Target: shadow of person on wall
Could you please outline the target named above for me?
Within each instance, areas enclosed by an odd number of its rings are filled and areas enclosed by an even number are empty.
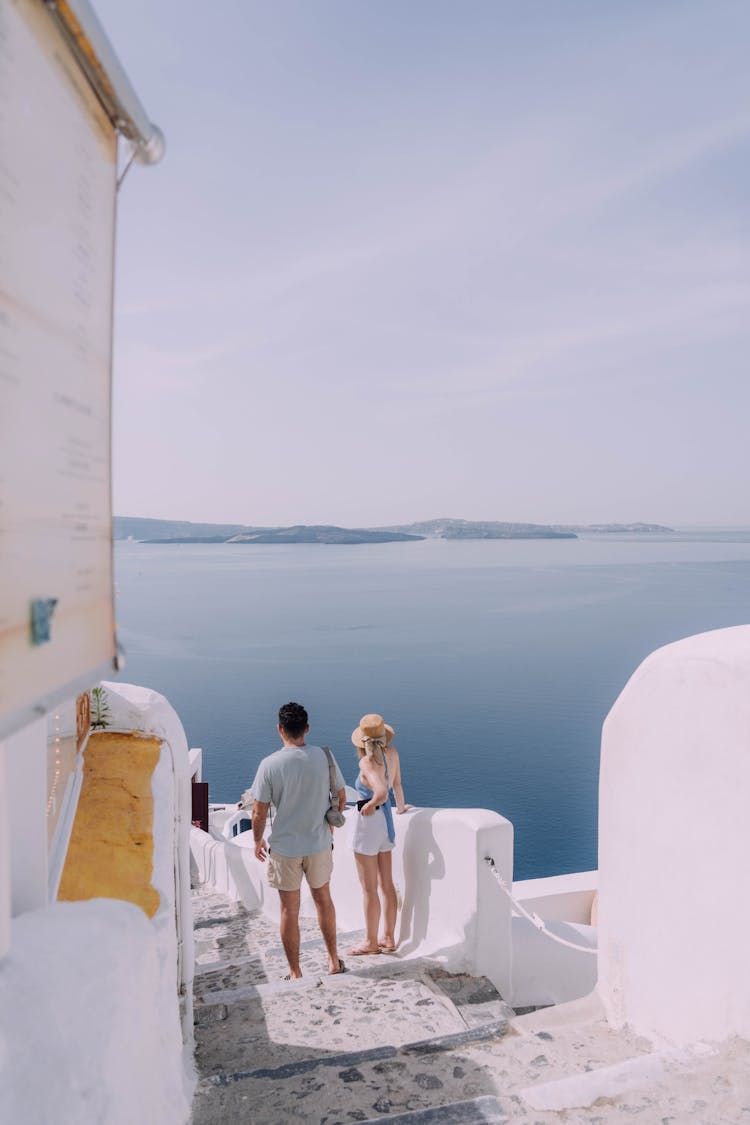
[[[430,902],[432,883],[445,877],[446,868],[443,854],[437,844],[432,828],[433,810],[425,809],[410,813],[404,837],[403,854],[403,866],[404,888],[398,940],[399,953],[407,954],[415,950],[426,938],[430,913]]]

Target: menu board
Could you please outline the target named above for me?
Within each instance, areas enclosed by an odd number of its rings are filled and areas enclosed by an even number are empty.
[[[102,676],[115,662],[111,536],[110,409],[113,255],[117,165],[117,135],[45,8],[38,0],[0,0],[0,738]]]

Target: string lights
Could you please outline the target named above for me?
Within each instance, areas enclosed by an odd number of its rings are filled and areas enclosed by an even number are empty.
[[[58,710],[54,717],[54,771],[51,785],[49,791],[47,807],[47,816],[55,816],[57,812],[57,789],[61,772],[61,760],[62,756],[61,745],[62,739],[61,735],[60,714]]]

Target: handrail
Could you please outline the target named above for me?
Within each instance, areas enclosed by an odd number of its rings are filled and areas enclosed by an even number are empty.
[[[534,912],[527,911],[514,897],[510,889],[497,868],[493,858],[485,855],[484,860],[498,884],[510,901],[513,909],[520,915],[526,919],[541,933],[553,941],[579,952],[594,955],[598,953],[597,949],[571,942],[549,931],[543,919]]]

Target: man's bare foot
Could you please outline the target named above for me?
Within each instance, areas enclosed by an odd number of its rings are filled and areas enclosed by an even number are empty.
[[[372,947],[368,945],[364,945],[352,948],[348,950],[348,954],[352,956],[357,956],[376,955],[381,953],[379,946]]]
[[[291,971],[283,977],[283,980],[287,981],[299,979],[302,979],[302,974],[300,970],[295,971]]]
[[[336,967],[329,967],[329,975],[337,975],[348,971],[346,966],[343,960],[339,958]]]

